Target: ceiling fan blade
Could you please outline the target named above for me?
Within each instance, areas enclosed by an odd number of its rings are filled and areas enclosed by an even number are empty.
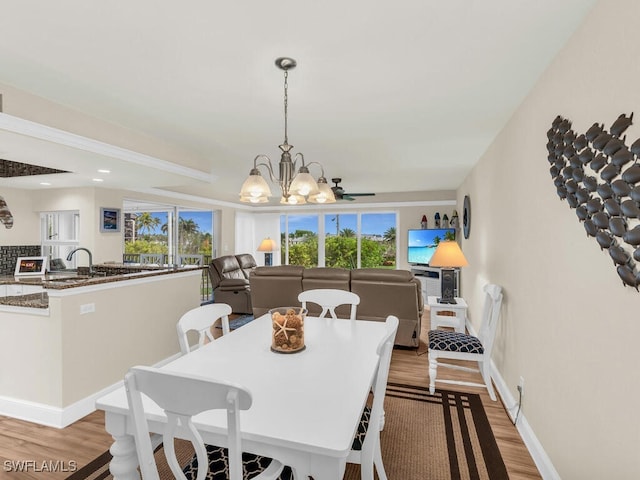
[[[346,193],[343,188],[339,185],[342,179],[338,177],[332,178],[332,182],[335,183],[335,186],[331,187],[334,194],[336,200],[343,200],[354,201],[356,196],[374,196],[376,193]]]

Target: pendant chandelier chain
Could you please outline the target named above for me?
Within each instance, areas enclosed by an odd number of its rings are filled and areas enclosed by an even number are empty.
[[[285,132],[284,139],[284,144],[288,144],[288,72],[286,69],[284,72],[284,134]]]
[[[292,152],[293,146],[288,144],[288,70],[295,68],[297,63],[294,59],[286,57],[276,58],[275,65],[284,71],[284,142],[279,147],[281,151],[280,160],[278,164],[278,177],[274,173],[274,168],[268,156],[263,154],[257,155],[254,159],[254,165],[241,188],[239,201],[247,203],[268,203],[268,198],[272,195],[269,186],[260,173],[259,167],[266,168],[272,182],[277,182],[282,192],[280,203],[290,205],[300,205],[305,204],[307,200],[313,203],[332,203],[336,201],[333,192],[327,183],[322,165],[316,161],[305,164],[304,155],[298,151],[292,159]],[[316,165],[322,170],[317,182],[309,172],[309,166]],[[300,164],[298,169],[298,160]]]

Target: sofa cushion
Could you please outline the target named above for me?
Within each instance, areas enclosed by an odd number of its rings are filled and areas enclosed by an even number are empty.
[[[253,255],[244,253],[246,254],[240,254],[236,255],[236,258],[240,267],[241,268],[246,279],[248,280],[251,272],[258,266]]]
[[[412,272],[404,270],[396,270],[376,268],[364,268],[360,269],[355,269],[351,271],[351,280],[372,281],[399,282],[407,282],[415,278]]]
[[[297,266],[284,265],[278,266],[257,267],[250,275],[250,280],[253,311],[255,317],[262,315],[272,308],[278,307],[299,306],[300,304],[297,298],[302,289],[302,274],[305,267]]]
[[[304,267],[300,266],[286,265],[277,266],[257,267],[254,271],[253,269],[252,275],[259,276],[294,276],[302,278]]]
[[[243,279],[237,278],[230,279],[222,279],[219,284],[218,289],[222,291],[241,290],[248,289],[250,285],[249,280],[242,278]]]
[[[246,278],[243,271],[240,266],[236,257],[232,255],[229,255],[221,257],[215,259],[211,262],[215,267],[221,277],[229,279],[234,278],[242,279]]]

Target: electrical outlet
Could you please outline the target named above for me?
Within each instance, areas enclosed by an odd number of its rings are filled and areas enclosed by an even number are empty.
[[[524,395],[524,386],[525,380],[524,382],[524,377],[520,376],[517,388],[521,395]]]
[[[80,314],[84,314],[91,313],[95,312],[95,305],[94,303],[90,303],[88,304],[84,304],[80,306]]]

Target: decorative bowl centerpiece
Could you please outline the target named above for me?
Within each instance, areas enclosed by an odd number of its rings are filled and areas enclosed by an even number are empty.
[[[304,320],[308,310],[298,307],[279,307],[269,310],[272,320],[272,341],[271,350],[280,353],[295,353],[305,349],[304,334]]]

